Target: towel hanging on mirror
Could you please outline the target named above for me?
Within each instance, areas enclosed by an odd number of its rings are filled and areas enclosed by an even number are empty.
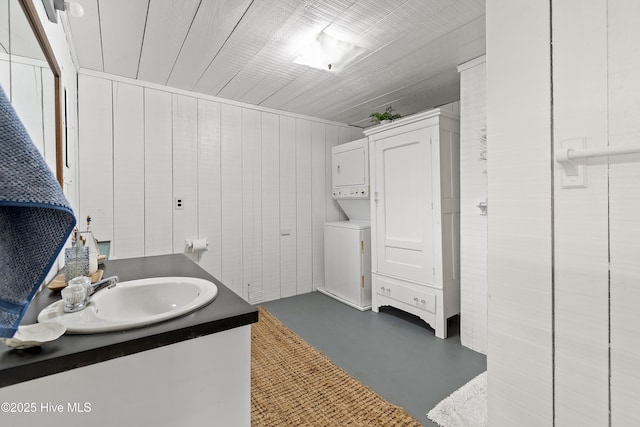
[[[53,174],[27,132],[0,86],[0,337],[13,337],[34,295],[56,260],[76,222],[73,212]]]

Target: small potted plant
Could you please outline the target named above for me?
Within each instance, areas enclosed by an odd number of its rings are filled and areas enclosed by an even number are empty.
[[[396,119],[401,118],[401,115],[396,113],[392,106],[388,106],[385,111],[386,112],[380,113],[377,112],[370,114],[371,121],[376,122],[381,124],[388,123]]]

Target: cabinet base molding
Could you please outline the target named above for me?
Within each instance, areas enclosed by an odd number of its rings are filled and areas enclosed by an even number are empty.
[[[459,313],[459,295],[445,295],[443,289],[434,288],[429,286],[373,273],[372,278],[373,295],[371,311],[378,312],[380,307],[391,306],[412,314],[420,318],[435,330],[435,336],[442,339],[447,338],[447,319]]]

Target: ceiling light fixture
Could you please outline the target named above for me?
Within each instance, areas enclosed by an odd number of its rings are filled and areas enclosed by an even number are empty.
[[[75,17],[82,17],[84,14],[84,9],[80,3],[74,1],[54,0],[42,0],[48,19],[52,22],[57,24],[57,11],[67,12]]]
[[[353,61],[365,51],[364,48],[339,40],[331,36],[324,32],[320,32],[312,43],[305,47],[303,53],[294,59],[293,62],[298,64],[305,65],[315,68],[332,72],[339,72],[347,65]]]

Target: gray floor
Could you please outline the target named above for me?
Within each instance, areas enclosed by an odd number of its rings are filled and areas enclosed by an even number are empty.
[[[406,409],[411,415],[426,426],[437,426],[426,418],[426,413],[444,398],[486,369],[486,357],[460,345],[458,316],[449,319],[449,338],[445,340],[436,338],[432,329],[419,319],[394,308],[383,308],[379,313],[361,312],[322,294],[315,292],[261,304],[283,323],[362,383],[370,387],[387,400]]]

